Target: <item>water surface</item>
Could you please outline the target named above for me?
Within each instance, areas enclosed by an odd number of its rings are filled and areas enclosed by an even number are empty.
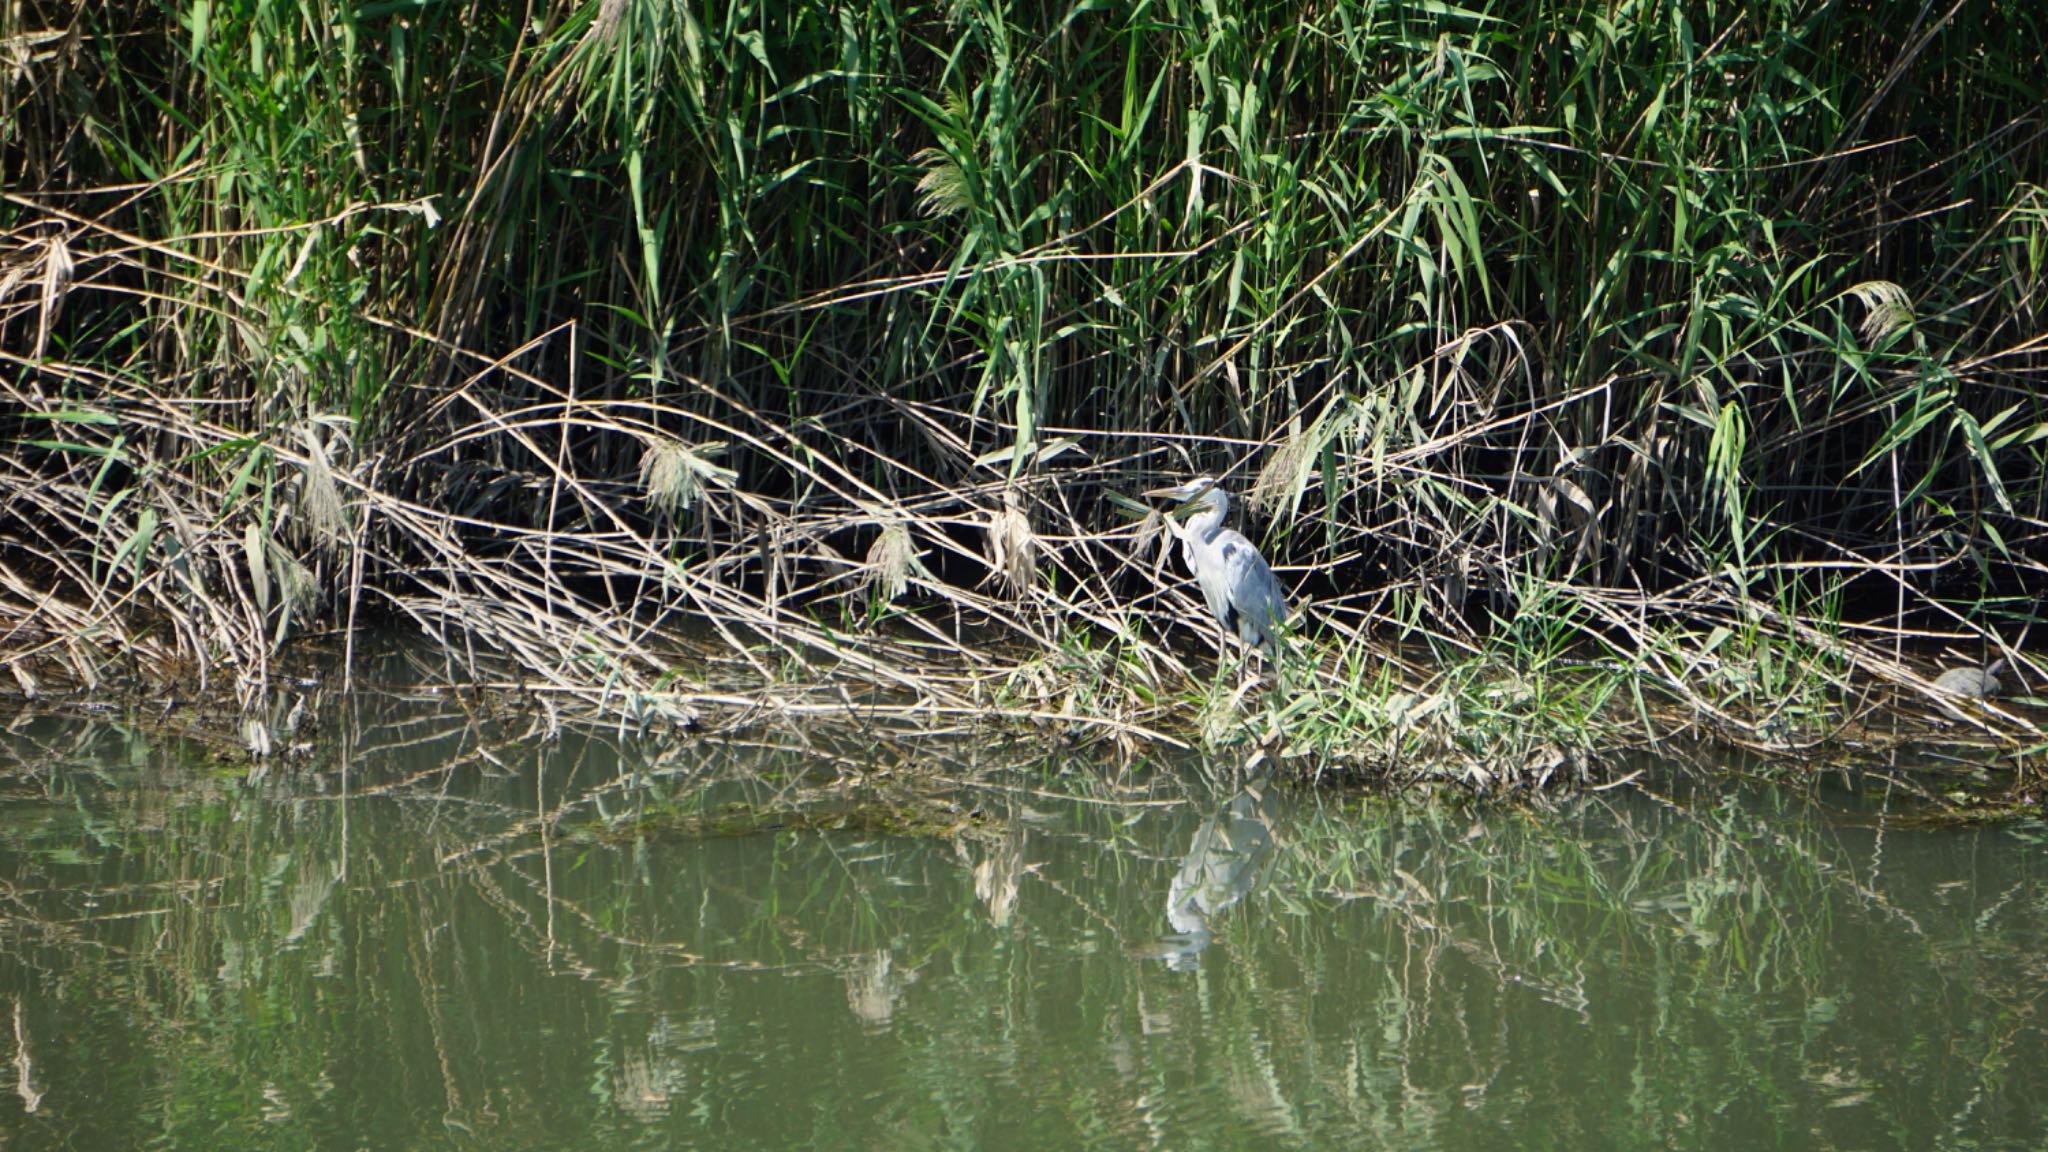
[[[6,1148],[1273,1148],[2041,1148],[2047,1088],[2048,892],[2036,828],[1919,828],[1895,785],[1687,786],[1674,779],[1531,806],[1235,788],[1226,766],[1048,757],[1042,742],[915,746],[793,731],[680,745],[476,717],[449,700],[367,694],[307,761],[264,772],[116,722],[23,716],[0,742],[0,1044],[0,1141]]]

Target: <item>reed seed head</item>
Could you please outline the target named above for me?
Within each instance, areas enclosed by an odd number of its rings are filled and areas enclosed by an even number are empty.
[[[309,421],[300,427],[301,439],[306,448],[300,495],[300,508],[317,544],[332,548],[346,536],[348,525],[332,462],[321,436],[317,422]]]
[[[664,438],[649,445],[643,453],[640,468],[640,479],[650,504],[672,516],[693,508],[711,488],[731,488],[737,472],[713,463],[709,458],[725,451],[724,443],[695,445]]]
[[[907,590],[909,576],[913,570],[928,576],[918,558],[914,543],[906,524],[898,522],[886,525],[870,547],[865,559],[866,587],[879,591],[885,601],[894,601]]]
[[[956,160],[943,150],[933,147],[922,150],[915,159],[927,169],[916,185],[920,207],[927,215],[936,217],[962,213],[973,206],[972,185],[966,172]]]
[[[1894,333],[1909,327],[1915,322],[1913,301],[1905,288],[1892,281],[1874,280],[1860,283],[1849,288],[1847,293],[1865,305],[1867,312],[1857,330],[1866,345],[1873,345]]]
[[[1015,492],[1005,491],[1002,508],[993,515],[987,529],[988,557],[992,571],[1012,592],[1022,592],[1033,584],[1036,572],[1037,538]]]

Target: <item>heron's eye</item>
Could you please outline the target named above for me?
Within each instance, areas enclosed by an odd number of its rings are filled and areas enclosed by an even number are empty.
[[[1236,543],[1226,543],[1221,552],[1222,557],[1227,561],[1233,556],[1237,549]]]

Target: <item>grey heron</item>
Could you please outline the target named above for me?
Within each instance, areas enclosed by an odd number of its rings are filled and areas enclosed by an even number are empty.
[[[1200,475],[1181,484],[1147,492],[1146,496],[1180,499],[1193,507],[1184,525],[1169,515],[1168,522],[1181,542],[1184,561],[1195,578],[1209,610],[1227,634],[1234,633],[1246,646],[1260,648],[1277,669],[1279,662],[1281,626],[1287,615],[1286,598],[1271,568],[1246,536],[1224,526],[1230,504],[1228,495],[1214,478]]]

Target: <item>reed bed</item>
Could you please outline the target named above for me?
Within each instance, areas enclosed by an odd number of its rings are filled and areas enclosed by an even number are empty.
[[[554,715],[700,729],[782,714],[853,714],[944,728],[1003,715],[1131,744],[1256,738],[1319,763],[1441,764],[1471,779],[1546,778],[1601,745],[1703,732],[1763,749],[1800,750],[1912,715],[2024,750],[2041,737],[2024,704],[1957,700],[1931,684],[1938,667],[2005,660],[2022,696],[2042,682],[2028,643],[2044,584],[2048,225],[2039,12],[2019,0],[1915,6],[1821,3],[1159,5],[1116,10],[983,0],[933,7],[540,1],[522,19],[474,6],[240,0],[182,9],[148,0],[77,6],[26,0],[0,15],[10,62],[0,221],[0,656],[22,691],[134,672],[225,687],[256,709],[296,636],[395,616],[440,639],[457,676],[519,684]],[[1219,659],[1157,514],[1131,494],[1195,470],[1224,476],[1296,599],[1294,696],[1268,704]]]

